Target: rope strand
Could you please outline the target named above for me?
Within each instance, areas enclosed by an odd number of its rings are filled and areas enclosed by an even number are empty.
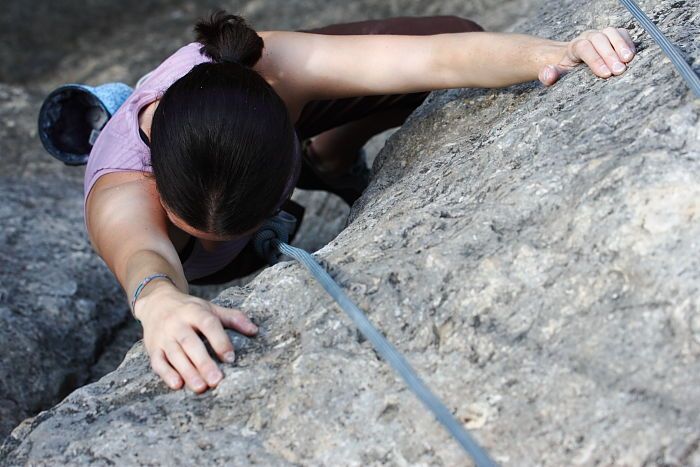
[[[269,240],[274,248],[304,265],[316,279],[353,321],[362,334],[370,341],[380,355],[396,370],[406,383],[409,388],[434,415],[439,422],[444,426],[460,445],[472,457],[477,467],[493,467],[497,465],[454,417],[448,409],[442,402],[424,383],[405,359],[384,337],[371,323],[360,309],[356,306],[331,277],[308,252],[281,242],[275,238]]]
[[[694,92],[696,97],[700,97],[700,78],[685,60],[680,53],[677,47],[670,42],[669,40],[646,15],[637,4],[634,0],[619,0],[635,18],[646,31],[666,54],[675,66],[690,88]]]

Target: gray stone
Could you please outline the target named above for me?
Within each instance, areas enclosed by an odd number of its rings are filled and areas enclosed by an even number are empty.
[[[0,438],[22,420],[54,404],[70,391],[113,370],[140,335],[140,326],[128,317],[126,301],[114,278],[90,247],[82,223],[82,188],[83,168],[68,167],[49,156],[42,148],[36,133],[36,118],[44,95],[66,81],[99,84],[110,81],[134,82],[184,43],[191,41],[193,19],[220,5],[245,16],[257,29],[284,29],[309,28],[335,22],[366,19],[370,10],[373,17],[446,13],[481,16],[488,11],[488,2],[447,2],[441,6],[416,4],[407,0],[386,3],[373,0],[353,2],[303,0],[281,3],[275,0],[257,0],[249,2],[192,2],[180,0],[150,0],[143,2],[65,1],[58,4],[41,0],[28,7],[25,1],[5,1],[0,19],[0,81],[17,83],[13,85],[0,83],[0,200],[0,219],[3,225],[0,234],[0,315],[6,325],[0,343],[3,355],[0,371]],[[323,193],[299,192],[294,197],[307,206],[307,215],[297,244],[312,251],[322,247],[344,227],[349,209],[334,196]],[[528,0],[510,0],[485,21],[491,27],[506,24]],[[192,287],[192,294],[213,299],[224,286]],[[376,153],[378,137],[371,145]]]
[[[565,0],[533,12],[518,30],[558,38],[571,37],[575,31],[611,24],[630,27],[641,51],[624,76],[602,81],[580,68],[550,90],[533,83],[500,90],[455,90],[435,92],[387,142],[374,163],[372,184],[350,213],[349,225],[317,254],[348,293],[408,359],[476,438],[504,465],[700,465],[700,267],[700,107],[662,53],[614,0],[582,2]],[[2,465],[120,464],[347,465],[464,465],[468,460],[300,265],[287,261],[263,271],[250,284],[225,290],[214,302],[246,311],[262,328],[256,339],[236,338],[238,362],[222,365],[226,377],[216,389],[198,397],[186,391],[171,392],[152,374],[142,344],[135,345],[117,370],[69,395],[57,406],[23,422],[7,439],[0,451]],[[695,32],[700,21],[699,1],[640,1],[692,62],[700,58]]]
[[[91,249],[82,227],[82,202],[80,191],[69,185],[41,178],[10,179],[4,176],[0,178],[0,197],[2,204],[0,239],[0,282],[3,290],[0,294],[0,340],[3,354],[0,365],[0,434],[6,434],[21,420],[57,402],[72,390],[88,381],[87,369],[93,362],[114,328],[129,315],[119,285]]]
[[[163,8],[173,8],[173,4],[180,5],[187,2],[168,0],[131,0],[116,2],[109,0],[63,0],[58,4],[50,0],[33,0],[29,6],[26,2],[14,0],[3,1],[3,13],[0,17],[0,81],[19,83],[38,78],[52,71],[62,58],[81,44],[86,47],[89,42],[94,43],[123,25],[138,18],[154,15]]]
[[[36,115],[40,101],[38,93],[21,87],[0,84],[0,222],[0,346],[2,353],[0,364],[0,437],[4,437],[23,419],[55,404],[77,387],[93,380],[88,371],[112,337],[114,329],[128,317],[128,308],[116,281],[90,247],[83,225],[82,212],[82,173],[57,162],[43,152],[36,134]]]

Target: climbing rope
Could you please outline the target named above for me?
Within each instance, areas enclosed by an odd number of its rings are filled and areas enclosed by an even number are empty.
[[[697,97],[700,97],[700,79],[690,66],[684,59],[677,48],[669,40],[646,15],[637,4],[634,0],[619,0],[621,2],[655,41],[666,54],[675,66],[690,88],[695,93]]]
[[[306,267],[316,279],[353,321],[362,334],[370,341],[380,356],[396,370],[410,389],[434,415],[472,458],[478,467],[489,467],[497,465],[452,415],[445,405],[424,383],[405,359],[370,322],[365,315],[350,299],[340,287],[309,253],[286,243],[289,233],[275,217],[256,233],[253,241],[257,251],[271,262],[277,262],[281,253],[296,260]]]

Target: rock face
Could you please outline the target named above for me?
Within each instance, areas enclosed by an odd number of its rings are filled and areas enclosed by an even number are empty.
[[[91,40],[93,43],[114,29],[137,18],[153,15],[160,9],[171,7],[173,3],[186,3],[169,0],[129,0],[118,2],[107,0],[92,0],[88,2],[77,0],[65,0],[58,4],[49,0],[34,0],[29,9],[25,2],[10,0],[3,3],[3,13],[0,17],[0,81],[19,83],[51,72],[64,55],[70,54],[80,40]]]
[[[0,220],[3,225],[0,235],[0,321],[0,341],[4,350],[0,366],[0,392],[3,396],[0,405],[0,432],[7,433],[21,420],[54,403],[88,380],[89,374],[84,370],[92,364],[112,330],[128,316],[128,309],[119,302],[123,300],[114,280],[102,272],[103,264],[74,230],[82,218],[79,192],[68,198],[63,197],[70,190],[39,179],[18,182],[4,181],[0,184]]]
[[[43,151],[36,134],[36,118],[42,98],[56,86],[68,82],[99,84],[110,81],[134,82],[180,46],[192,40],[193,20],[216,6],[244,15],[258,30],[309,28],[339,22],[402,15],[457,14],[475,18],[491,29],[510,24],[532,0],[508,0],[491,12],[489,1],[467,2],[449,0],[437,6],[405,0],[386,2],[374,0],[342,1],[295,0],[281,3],[275,0],[241,2],[158,0],[114,2],[36,1],[29,10],[23,0],[4,1],[0,25],[0,200],[0,280],[0,319],[4,325],[0,333],[0,439],[25,418],[53,405],[72,390],[113,370],[141,334],[140,326],[129,317],[125,298],[115,279],[90,247],[82,222],[82,180],[85,168],[66,167]],[[349,209],[334,196],[316,192],[295,195],[307,208],[306,220],[298,238],[299,245],[312,251],[324,245],[343,228]],[[191,287],[192,294],[207,298],[214,298],[224,286]],[[369,145],[376,149],[381,137]]]
[[[30,173],[37,172],[34,119],[16,119],[15,114],[31,113],[37,101],[36,96],[17,87],[0,85],[0,154],[3,169],[0,178],[0,320],[0,344],[2,351],[0,362],[0,436],[6,435],[23,419],[53,405],[75,388],[89,381],[90,375],[87,371],[116,327],[128,316],[128,310],[117,284],[91,249],[82,226],[82,190],[66,170],[56,170],[51,178]]]
[[[507,465],[700,465],[700,169],[700,108],[667,60],[639,27],[632,28],[641,50],[627,74],[604,82],[580,68],[550,90],[533,83],[498,91],[436,91],[388,141],[375,162],[371,186],[352,210],[349,225],[317,255],[370,318],[402,352],[498,462]],[[250,285],[226,289],[215,302],[244,309],[261,326],[261,335],[253,340],[236,336],[238,363],[222,366],[226,376],[218,388],[203,395],[169,391],[150,370],[144,349],[137,343],[117,370],[74,392],[55,407],[25,421],[7,438],[0,454],[2,465],[60,464],[464,465],[466,458],[301,266],[287,261],[264,271]],[[572,36],[572,27],[634,26],[616,1],[562,1],[531,13],[520,31],[564,39]],[[700,26],[700,1],[640,2],[692,62],[700,60],[700,47],[693,32]]]

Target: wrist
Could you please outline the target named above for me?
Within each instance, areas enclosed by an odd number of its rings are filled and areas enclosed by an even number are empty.
[[[532,79],[537,79],[540,71],[545,65],[555,65],[560,63],[565,58],[567,50],[568,43],[548,40],[544,40],[534,46],[530,54],[530,60],[531,68],[530,73],[534,78]]]
[[[179,290],[171,280],[167,277],[158,277],[151,280],[141,287],[136,298],[132,302],[132,313],[137,320],[142,321],[143,306],[144,302],[147,302],[146,298],[152,297],[156,297],[163,293],[169,293]]]

